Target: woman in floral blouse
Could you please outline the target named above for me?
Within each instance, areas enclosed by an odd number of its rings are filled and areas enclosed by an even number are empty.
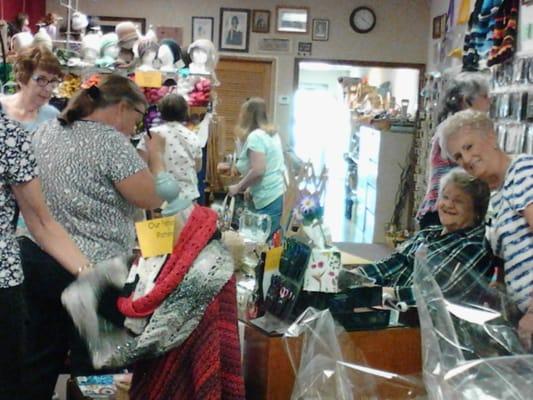
[[[24,279],[20,261],[18,245],[15,239],[12,223],[16,202],[24,213],[29,230],[39,245],[73,275],[77,275],[89,262],[72,241],[64,229],[54,220],[45,204],[41,190],[40,181],[37,176],[36,163],[29,140],[19,124],[8,119],[4,114],[0,112],[0,355],[0,400],[23,399],[21,380],[22,374],[22,358],[25,334],[24,324],[26,313],[22,284]]]

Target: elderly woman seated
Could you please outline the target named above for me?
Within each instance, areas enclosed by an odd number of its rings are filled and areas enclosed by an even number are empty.
[[[404,243],[389,257],[373,264],[361,266],[347,273],[341,273],[339,285],[344,287],[368,284],[376,284],[384,287],[384,294],[388,294],[395,300],[402,301],[409,305],[414,305],[415,301],[412,289],[413,274],[416,251],[423,245],[427,245],[427,260],[433,271],[434,276],[444,294],[452,298],[471,301],[482,295],[479,283],[486,280],[491,271],[492,254],[484,241],[485,227],[483,222],[488,205],[490,193],[487,184],[469,175],[462,169],[456,167],[441,179],[439,196],[437,203],[438,214],[442,225],[432,226],[420,231]]]

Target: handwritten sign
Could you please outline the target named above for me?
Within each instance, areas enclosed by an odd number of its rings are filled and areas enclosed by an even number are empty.
[[[135,82],[138,86],[142,87],[155,88],[160,88],[162,85],[162,76],[161,72],[157,71],[143,71],[135,70]]]
[[[167,217],[163,218],[155,219],[139,222],[135,224],[139,243],[142,255],[145,258],[172,253],[174,235],[175,217]]]

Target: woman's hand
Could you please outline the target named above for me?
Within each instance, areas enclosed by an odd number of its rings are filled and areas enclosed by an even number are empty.
[[[152,132],[151,139],[148,135],[145,140],[146,149],[148,154],[148,165],[152,173],[155,175],[160,172],[165,170],[165,166],[163,160],[163,154],[165,150],[165,139],[158,134]]]
[[[518,326],[518,333],[520,340],[528,352],[532,349],[533,322],[533,310],[529,310],[520,320]]]
[[[240,186],[239,184],[236,184],[228,186],[228,193],[230,196],[234,196],[238,194],[240,191]]]
[[[217,165],[217,171],[218,173],[229,174],[231,170],[231,166],[229,163],[225,162],[219,162]]]

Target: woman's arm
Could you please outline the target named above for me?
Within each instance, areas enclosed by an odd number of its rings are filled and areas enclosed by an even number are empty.
[[[39,179],[36,178],[30,181],[12,186],[12,189],[30,232],[44,251],[53,257],[67,270],[74,275],[77,276],[81,268],[88,265],[89,261],[81,252],[61,225],[55,221],[47,207],[42,193]]]
[[[530,231],[533,232],[533,204],[529,204],[524,210],[523,214],[529,226]]]
[[[165,170],[164,162],[162,158],[165,142],[164,138],[157,134],[153,133],[151,138],[145,138],[145,142],[147,151],[145,153],[149,169],[144,169],[119,181],[114,182],[116,188],[127,201],[137,207],[145,209],[152,209],[157,208],[161,205],[163,201],[156,193],[154,176]]]
[[[236,195],[237,193],[242,192],[262,179],[266,169],[266,158],[264,153],[259,152],[251,150],[248,150],[248,155],[250,163],[250,168],[248,172],[241,181],[234,185],[228,186],[228,194],[232,195]]]

